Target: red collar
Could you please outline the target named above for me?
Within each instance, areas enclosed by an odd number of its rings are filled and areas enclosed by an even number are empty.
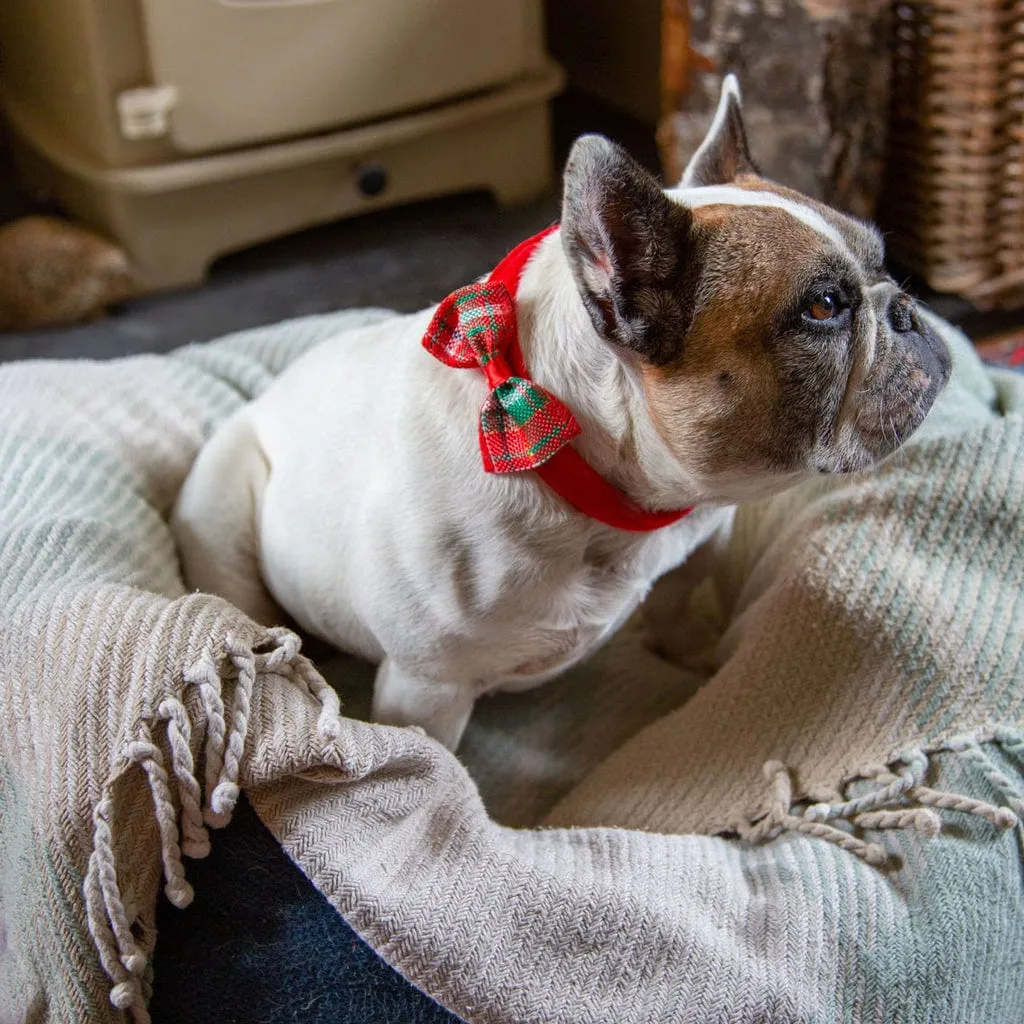
[[[649,532],[675,523],[690,513],[693,508],[665,511],[650,511],[639,505],[595,471],[571,445],[566,445],[533,470],[547,485],[575,509],[604,524],[624,531]],[[488,284],[503,284],[514,301],[516,296],[522,272],[542,241],[559,228],[557,223],[519,244],[500,262],[487,279]],[[508,364],[517,376],[529,381],[530,375],[525,363],[513,323],[513,336],[507,350]]]

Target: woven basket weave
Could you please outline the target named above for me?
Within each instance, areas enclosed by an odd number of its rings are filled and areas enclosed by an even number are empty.
[[[887,230],[889,254],[939,291],[959,293],[983,307],[1024,304],[1024,0],[909,0],[893,4],[892,77],[886,187],[882,190],[878,218]]]

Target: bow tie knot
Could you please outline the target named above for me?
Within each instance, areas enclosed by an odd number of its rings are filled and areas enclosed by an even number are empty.
[[[439,305],[422,341],[425,349],[442,362],[454,368],[481,368],[491,389],[481,409],[479,427],[480,445],[485,471],[494,473],[519,472],[536,469],[579,434],[581,429],[570,410],[557,398],[531,380],[514,374],[506,358],[517,336],[514,302],[503,282],[473,284],[453,292]]]

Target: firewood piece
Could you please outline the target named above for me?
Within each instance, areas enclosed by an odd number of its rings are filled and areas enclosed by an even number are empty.
[[[136,293],[137,287],[128,259],[121,249],[84,228],[53,217],[29,216],[0,227],[0,329],[10,330],[70,324],[100,317],[108,305],[121,301]]]

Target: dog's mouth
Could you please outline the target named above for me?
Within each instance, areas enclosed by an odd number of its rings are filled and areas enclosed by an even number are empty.
[[[834,476],[846,476],[861,472],[876,466],[882,459],[871,454],[865,448],[859,451],[836,456],[826,461],[818,463],[815,468],[819,475]]]
[[[951,359],[945,345],[933,332],[925,328],[921,332],[900,336],[897,349],[858,395],[858,399],[845,429],[841,427],[827,454],[816,462],[815,468],[820,474],[846,475],[867,470],[882,463],[899,452],[924,422],[950,375]]]
[[[881,371],[876,378],[876,382],[861,394],[853,419],[853,443],[830,467],[830,472],[847,473],[860,471],[882,462],[899,452],[921,426],[932,408],[939,394],[948,381],[951,369],[951,359],[944,343],[932,332],[926,329],[900,338],[899,352],[890,359],[890,367]]]
[[[877,458],[883,458],[897,450],[913,435],[923,422],[931,408],[938,393],[938,386],[918,370],[914,370],[906,386],[897,389],[875,402],[868,403],[858,424],[858,435],[862,445]]]

